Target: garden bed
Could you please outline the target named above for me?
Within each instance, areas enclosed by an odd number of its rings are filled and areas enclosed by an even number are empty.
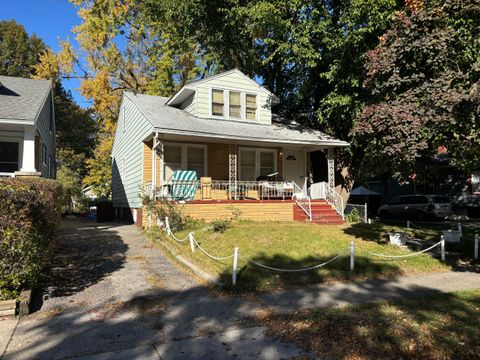
[[[423,255],[394,261],[373,256],[366,252],[396,255],[411,254],[412,250],[387,244],[389,232],[399,228],[377,224],[367,225],[321,226],[295,222],[236,222],[222,233],[212,231],[210,226],[199,223],[193,227],[174,234],[180,239],[188,238],[188,232],[193,231],[198,242],[207,252],[215,256],[226,256],[232,255],[236,246],[240,251],[238,282],[234,289],[260,291],[350,280],[364,280],[374,278],[390,278],[402,275],[446,271],[451,268],[431,255]],[[158,229],[153,229],[148,232],[150,237],[157,241],[168,242],[169,246],[174,248],[175,252],[204,271],[218,277],[226,289],[231,289],[232,259],[216,261],[206,256],[198,249],[192,254],[188,239],[182,243],[177,242]],[[306,272],[276,272],[248,264],[245,258],[273,267],[285,269],[297,269],[309,267],[329,260],[340,254],[338,258],[324,267]],[[352,239],[355,244],[355,270],[349,271],[349,249]],[[434,235],[430,234],[430,240],[439,241]]]

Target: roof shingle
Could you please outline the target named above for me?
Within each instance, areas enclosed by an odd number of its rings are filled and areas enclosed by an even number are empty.
[[[23,78],[6,76],[0,76],[0,119],[23,121],[27,124],[35,121],[36,117],[46,98],[51,90],[51,82],[48,80],[40,80]]]

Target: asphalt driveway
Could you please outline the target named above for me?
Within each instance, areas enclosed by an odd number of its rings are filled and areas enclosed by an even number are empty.
[[[5,359],[56,359],[73,358],[98,359],[235,359],[251,358],[262,359],[290,358],[303,352],[293,345],[282,343],[278,339],[267,336],[263,327],[242,327],[243,320],[258,311],[263,311],[261,306],[241,298],[216,295],[174,265],[137,232],[135,226],[112,224],[101,225],[84,221],[66,220],[63,224],[60,245],[57,250],[50,270],[46,287],[37,312],[21,319],[5,354]]]

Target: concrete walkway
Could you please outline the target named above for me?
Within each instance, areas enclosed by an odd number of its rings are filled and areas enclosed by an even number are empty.
[[[267,310],[286,312],[310,308],[337,306],[355,303],[428,295],[439,292],[480,288],[480,270],[475,268],[462,272],[453,272],[406,277],[388,281],[381,280],[320,286],[307,289],[297,289],[260,295],[254,300],[214,293],[178,268],[145,240],[133,226],[115,224],[100,226],[94,223],[66,221],[63,226],[61,247],[56,252],[40,311],[21,319],[5,354],[5,359],[52,359],[79,358],[84,360],[115,359],[286,359],[305,354],[297,347],[267,335],[265,327],[244,327],[245,319]]]

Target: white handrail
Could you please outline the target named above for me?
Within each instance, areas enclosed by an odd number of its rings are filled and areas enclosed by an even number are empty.
[[[334,207],[336,211],[342,218],[343,221],[344,219],[344,202],[343,197],[336,192],[334,188],[330,187],[327,183],[323,183],[324,188],[325,192],[325,199],[330,205]]]
[[[293,181],[292,182],[294,188],[294,192],[293,197],[298,206],[305,212],[308,217],[309,221],[312,221],[311,198]]]

